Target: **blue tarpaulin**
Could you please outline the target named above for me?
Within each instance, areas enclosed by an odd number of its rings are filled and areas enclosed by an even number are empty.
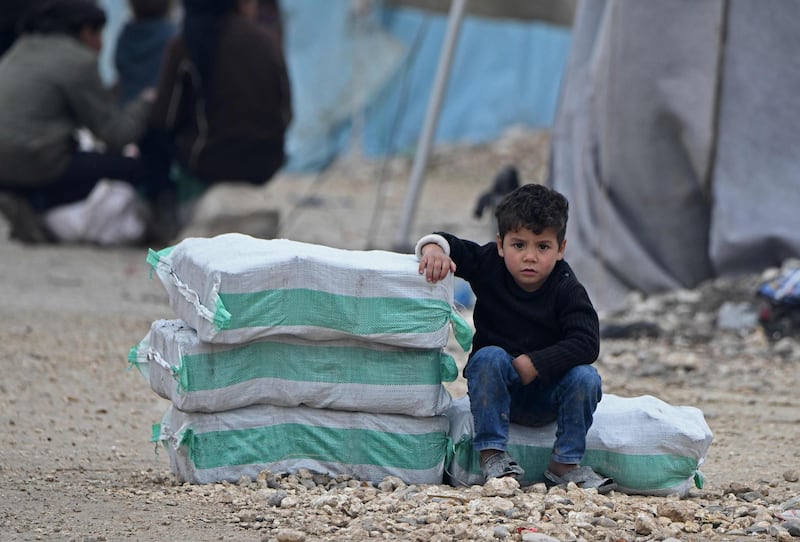
[[[391,8],[377,3],[370,13],[355,14],[354,3],[347,0],[294,0],[280,3],[284,18],[287,61],[291,78],[295,116],[286,141],[290,159],[286,170],[309,171],[322,169],[338,155],[354,147],[372,157],[413,152],[422,127],[446,31],[448,15],[409,8]],[[506,19],[491,19],[468,15],[462,27],[434,143],[482,143],[498,138],[509,126],[544,127],[552,125],[570,44],[570,30],[544,23]],[[129,15],[125,2],[102,0],[109,17],[101,60],[101,74],[109,84],[116,78],[111,60],[117,34]]]
[[[287,52],[296,97],[295,108],[297,119],[289,133],[290,170],[318,169],[352,146],[373,157],[389,154],[412,153],[421,131],[446,31],[447,15],[419,10],[384,8],[359,27],[347,11],[348,2],[330,2],[326,17],[302,17],[316,0],[299,0],[291,3],[287,19],[289,46]],[[549,127],[553,121],[570,42],[570,30],[544,23],[482,18],[469,16],[464,20],[434,143],[480,143],[497,139],[509,126]],[[339,115],[319,115],[319,102],[357,87],[367,108],[360,110],[349,109],[347,100],[331,103]],[[350,56],[337,56],[329,63],[351,63],[339,70],[320,67],[321,58],[329,58],[329,52],[350,52]],[[374,65],[393,67],[391,73],[364,79],[363,74],[374,74]],[[324,18],[335,31],[319,33],[319,26]],[[348,20],[351,24],[330,24],[337,16]],[[365,54],[358,43],[375,45]],[[321,138],[309,138],[309,133],[326,135]],[[315,35],[315,40],[304,41],[301,37]]]

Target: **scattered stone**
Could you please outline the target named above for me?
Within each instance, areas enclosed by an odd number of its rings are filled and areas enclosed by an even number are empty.
[[[718,310],[717,319],[717,326],[721,329],[725,330],[744,331],[748,332],[754,329],[758,326],[758,310],[755,303],[741,302],[737,303],[731,302],[724,302]]]
[[[391,476],[386,478],[378,484],[378,488],[382,491],[386,493],[390,493],[398,489],[401,489],[407,486],[404,481],[397,477]]]
[[[306,539],[306,534],[300,531],[292,529],[281,529],[276,533],[276,538],[278,542],[304,542]]]
[[[487,480],[483,486],[483,496],[490,496],[509,497],[515,494],[520,487],[519,482],[515,479],[507,475],[506,477],[494,478]]]
[[[540,533],[527,532],[523,532],[521,538],[523,542],[559,542],[559,540],[550,536]]]
[[[792,520],[784,523],[783,526],[791,536],[796,537],[800,537],[800,520]]]
[[[657,505],[657,512],[658,516],[667,518],[671,521],[676,522],[681,522],[685,523],[694,519],[696,507],[693,503],[681,501],[666,501]]]
[[[251,510],[241,510],[237,515],[240,522],[252,523],[256,521],[257,513]]]
[[[504,540],[510,537],[511,535],[509,531],[506,527],[502,526],[498,526],[493,529],[493,537],[499,539]]]
[[[652,515],[644,513],[639,513],[636,517],[634,525],[634,530],[637,534],[647,536],[651,535],[658,531],[658,524]]]
[[[760,492],[756,491],[749,491],[739,495],[742,499],[748,502],[754,502],[760,500],[764,501],[765,497]]]

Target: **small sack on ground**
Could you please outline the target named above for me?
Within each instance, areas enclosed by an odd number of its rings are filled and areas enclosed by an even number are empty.
[[[147,335],[131,352],[129,359],[148,379],[151,389],[183,411],[200,412],[216,412],[260,404],[290,407],[303,405],[317,408],[424,416],[443,415],[453,399],[441,383],[455,380],[459,372],[455,360],[442,350],[406,349],[364,343],[350,340],[315,342],[294,338],[280,340],[266,339],[238,345],[226,345],[201,342],[194,330],[181,320],[156,320]]]
[[[598,405],[592,426],[587,435],[587,447],[583,463],[596,471],[614,479],[618,486],[617,491],[629,494],[664,496],[676,494],[685,496],[691,488],[703,486],[703,478],[699,469],[705,458],[712,441],[713,435],[700,410],[690,406],[674,406],[649,395],[627,398],[606,393]],[[447,414],[451,424],[450,434],[455,446],[455,453],[447,468],[451,485],[470,485],[483,483],[478,454],[472,448],[473,424],[468,397],[456,399]],[[545,481],[543,475],[549,463],[555,437],[556,423],[534,428],[511,424],[508,450],[525,471],[523,486]]]
[[[145,216],[135,190],[128,184],[121,181],[101,180],[86,199],[75,203],[55,207],[44,214],[43,220],[48,229],[58,241],[68,243],[90,243],[105,246],[134,244],[141,242],[146,230]]]

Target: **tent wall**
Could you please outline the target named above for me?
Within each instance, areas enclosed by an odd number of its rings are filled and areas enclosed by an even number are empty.
[[[286,10],[288,58],[293,87],[296,91],[295,121],[289,132],[290,171],[319,170],[340,154],[354,149],[370,157],[413,153],[420,136],[446,32],[448,14],[388,5],[371,13],[369,18],[357,25],[348,1],[325,2],[329,13],[320,18],[316,11],[317,0],[295,0],[283,3]],[[482,143],[498,138],[509,126],[549,127],[553,122],[570,43],[570,30],[541,22],[466,16],[461,29],[434,143]],[[358,104],[335,98],[358,90],[366,98]],[[382,76],[365,81],[362,75],[389,66]],[[319,69],[322,62],[341,69]],[[331,52],[350,52],[331,59]],[[333,31],[331,21],[339,21]],[[366,108],[353,107],[366,103]]]
[[[467,16],[462,24],[436,134],[435,143],[480,143],[497,139],[509,126],[550,127],[554,121],[563,71],[569,50],[570,35],[568,30],[536,22],[502,21]],[[378,156],[413,150],[420,135],[446,32],[447,17],[422,11],[398,9],[384,12],[382,25],[388,33],[406,45],[409,54],[404,65],[368,108],[366,131],[363,144],[368,155]],[[412,53],[412,46],[416,39],[420,39],[417,51]]]
[[[797,108],[780,120],[766,113],[763,102],[797,100],[791,89],[797,88],[797,71],[784,69],[790,53],[779,49],[792,46],[795,57],[800,39],[789,35],[800,6],[788,0],[770,3],[772,18],[746,1],[649,0],[592,0],[579,3],[573,34],[573,42],[554,130],[551,184],[569,196],[571,207],[567,257],[601,309],[612,310],[620,306],[625,294],[633,290],[649,293],[694,285],[710,277],[775,265],[790,253],[797,254],[800,240],[787,234],[787,224],[797,231],[797,213],[784,212],[798,197],[798,158],[789,157],[781,138],[797,128]],[[752,35],[770,35],[782,25],[788,36],[770,51],[753,47]],[[766,100],[762,88],[751,88],[745,81],[761,69],[772,74]],[[760,204],[752,190],[755,186],[770,199],[784,200],[788,204],[757,212]],[[761,145],[752,145],[753,129],[765,137]]]
[[[795,0],[775,0],[764,3],[735,0],[730,3],[720,100],[719,134],[713,177],[713,205],[710,254],[715,271],[719,274],[746,272],[777,265],[788,258],[800,256],[800,156],[797,149],[800,138],[800,59],[800,3]]]

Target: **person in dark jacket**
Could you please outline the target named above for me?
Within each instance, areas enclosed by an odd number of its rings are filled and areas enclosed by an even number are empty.
[[[593,421],[593,415],[602,395],[601,378],[593,364],[599,353],[599,319],[586,291],[564,258],[568,203],[564,196],[542,185],[528,184],[518,188],[505,197],[496,208],[498,231],[496,242],[480,245],[443,232],[422,237],[416,246],[420,274],[435,283],[451,272],[467,281],[475,293],[474,323],[476,331],[465,371],[474,426],[473,447],[479,454],[485,479],[508,476],[523,478],[524,470],[507,451],[510,423],[535,426],[558,422],[550,464],[543,476],[548,485],[564,485],[571,481],[585,488],[593,487],[603,494],[615,488],[613,480],[596,474],[589,466],[580,466],[586,447],[586,435]]]
[[[123,27],[117,40],[114,56],[114,60],[118,78],[117,85],[120,101],[123,105],[136,98],[145,88],[157,86],[162,63],[167,46],[177,33],[177,25],[170,17],[173,2],[169,0],[128,0],[133,16]]]
[[[165,136],[175,160],[183,172],[207,185],[225,181],[243,181],[258,185],[268,182],[285,162],[285,135],[292,118],[291,91],[279,33],[270,31],[259,24],[259,0],[184,0],[184,18],[181,34],[172,41],[167,50],[152,117],[152,128]]]
[[[155,93],[151,87],[121,109],[111,91],[102,84],[98,69],[98,56],[102,46],[102,31],[106,22],[105,12],[91,0],[44,0],[34,4],[24,18],[20,27],[22,34],[0,60],[0,188],[4,195],[2,211],[12,223],[12,237],[31,242],[46,240],[46,235],[25,230],[20,224],[32,224],[30,220],[23,221],[19,217],[31,216],[21,207],[30,208],[39,215],[55,207],[84,200],[103,178],[125,181],[141,190],[144,198],[155,198],[160,189],[160,179],[149,174],[140,161],[123,154],[123,147],[137,141],[146,130]],[[76,136],[80,129],[86,129],[105,146],[104,150],[85,151],[80,148]]]

